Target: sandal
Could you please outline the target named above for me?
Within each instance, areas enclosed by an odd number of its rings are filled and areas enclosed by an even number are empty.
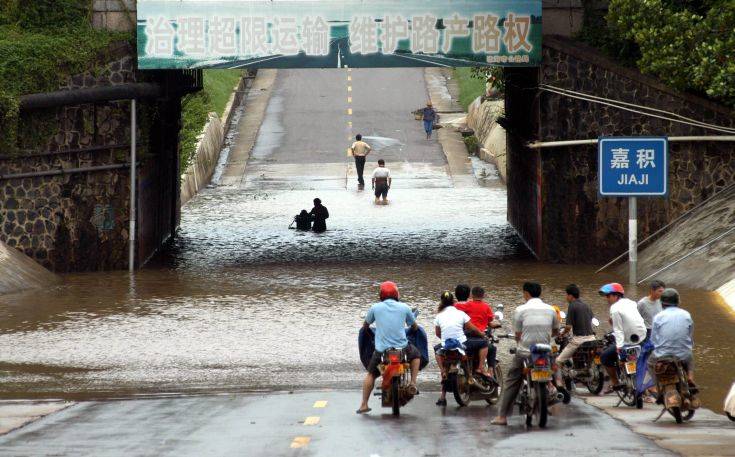
[[[364,409],[360,409],[356,410],[356,414],[363,414],[367,413],[371,411],[371,408],[368,408]]]
[[[418,395],[419,392],[417,386],[414,384],[412,383],[408,385],[408,393],[412,395]]]

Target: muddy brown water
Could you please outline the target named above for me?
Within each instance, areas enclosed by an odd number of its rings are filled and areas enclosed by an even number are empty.
[[[398,282],[404,301],[421,309],[419,321],[430,331],[438,294],[460,282],[486,286],[491,304],[505,303],[507,317],[521,301],[520,284],[527,279],[543,283],[546,302],[561,303],[565,284],[576,281],[602,321],[606,321],[606,306],[593,292],[600,284],[620,278],[594,274],[595,266],[543,264],[532,260],[505,221],[505,193],[501,186],[491,185],[465,189],[396,187],[388,207],[375,207],[365,193],[325,188],[317,192],[332,213],[327,234],[298,233],[286,228],[292,216],[318,194],[312,190],[256,192],[209,188],[183,209],[181,234],[165,255],[133,277],[121,272],[65,275],[63,286],[0,296],[0,395],[4,398],[68,398],[81,399],[189,393],[229,392],[258,389],[359,388],[363,370],[359,362],[356,341],[362,314],[375,299],[378,282],[388,279]],[[731,349],[735,318],[715,294],[699,290],[681,290],[684,306],[695,319],[695,351],[704,404],[717,411],[735,373],[735,355]],[[420,378],[424,389],[436,389],[436,368],[433,362]],[[501,360],[508,357],[508,343],[501,343]],[[640,297],[646,292],[642,287],[628,294]]]

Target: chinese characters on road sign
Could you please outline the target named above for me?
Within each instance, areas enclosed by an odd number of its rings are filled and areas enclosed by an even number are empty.
[[[352,55],[365,57],[356,61],[356,66],[380,66],[385,62],[370,57],[381,56],[394,56],[389,66],[407,66],[411,61],[394,58],[399,54],[405,56],[417,55],[466,61],[470,64],[537,65],[540,59],[541,15],[541,0],[521,0],[512,3],[498,0],[487,0],[483,2],[458,0],[447,6],[446,2],[437,0],[408,0],[399,3],[383,0],[346,0],[339,2],[320,0],[304,0],[296,3],[283,0],[221,0],[206,2],[183,0],[176,2],[156,0],[138,0],[140,63],[143,68],[186,67],[190,65],[205,66],[211,63],[234,62],[301,55],[307,58],[292,59],[294,67],[309,59]]]
[[[599,140],[599,172],[600,194],[606,196],[646,196],[665,195],[667,191],[667,172],[668,144],[666,138],[645,138],[603,138]]]

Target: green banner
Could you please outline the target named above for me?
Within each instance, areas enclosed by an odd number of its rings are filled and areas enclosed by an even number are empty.
[[[541,51],[541,0],[501,1],[487,0],[223,0],[138,0],[138,65],[142,69],[199,68],[285,68],[459,66],[539,66]]]

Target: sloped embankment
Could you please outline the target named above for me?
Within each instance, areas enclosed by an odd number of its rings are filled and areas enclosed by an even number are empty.
[[[0,294],[8,293],[28,289],[58,285],[61,281],[58,276],[50,272],[20,252],[0,242]]]
[[[735,184],[714,196],[679,222],[639,254],[639,278],[643,278],[686,256],[694,251],[698,250],[668,269],[655,276],[671,284],[719,291],[728,302],[735,308],[735,287],[729,287],[730,293],[726,292],[724,285],[735,280],[735,207]],[[621,271],[628,267],[620,266]]]

